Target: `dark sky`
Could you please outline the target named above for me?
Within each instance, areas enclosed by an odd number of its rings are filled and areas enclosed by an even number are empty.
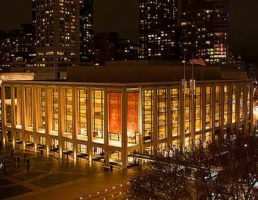
[[[246,60],[258,62],[258,0],[231,0],[231,11],[230,18],[231,22],[230,33],[230,46],[234,53],[235,54],[241,54]],[[134,6],[136,0],[95,0],[95,13],[96,21],[100,22],[96,26],[96,30],[102,32],[115,31],[119,32],[119,36],[123,38],[128,37],[134,40],[137,36],[137,32],[138,28],[136,23],[137,19],[137,10]],[[31,0],[0,0],[0,30],[7,30],[17,28],[19,27],[21,23],[27,23],[31,21],[31,8],[30,4]]]

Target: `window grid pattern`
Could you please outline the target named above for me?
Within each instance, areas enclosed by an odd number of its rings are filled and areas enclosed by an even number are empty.
[[[100,90],[95,90],[93,91],[92,92],[92,123],[93,137],[98,138],[104,139],[104,134],[103,136],[104,130],[104,91]]]
[[[206,106],[205,114],[206,118],[205,125],[206,130],[211,128],[212,121],[211,116],[211,96],[212,98],[211,93],[211,86],[206,86],[206,95],[205,102],[206,100],[206,104],[205,108]]]
[[[165,89],[159,89],[158,92],[158,137],[159,139],[163,139],[167,137],[167,90]]]
[[[77,92],[77,132],[78,134],[83,136],[87,136],[87,106],[88,98],[87,91],[84,89],[78,89]]]
[[[72,133],[73,132],[72,129],[73,128],[72,125],[72,110],[73,112],[72,105],[72,89],[63,89],[64,99],[64,132],[68,133]]]
[[[41,129],[45,129],[46,117],[46,92],[44,88],[39,88],[38,91],[38,98],[39,96],[38,103],[39,117],[39,121],[38,128]]]
[[[201,101],[201,87],[196,87],[195,92],[195,131],[198,132],[202,130],[202,116]]]
[[[172,136],[175,137],[179,135],[179,89],[175,88],[174,89],[170,89],[171,103],[170,108],[171,106],[171,122],[172,132]]]
[[[220,101],[221,103],[221,86],[217,85],[219,86],[215,86],[215,127],[219,127],[220,125],[220,120],[221,106]]]
[[[152,141],[153,127],[153,97],[154,91],[152,90],[144,90],[143,95],[143,129],[144,141],[147,142]]]
[[[224,103],[223,107],[224,105],[224,125],[227,125],[229,122],[229,117],[228,102],[229,100],[228,87],[227,85],[224,85],[224,100],[223,105]]]

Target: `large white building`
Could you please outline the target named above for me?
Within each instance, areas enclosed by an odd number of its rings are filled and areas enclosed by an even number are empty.
[[[3,81],[2,86],[2,110],[3,140],[11,142],[14,147],[20,143],[23,147],[30,146],[36,149],[43,149],[48,153],[55,150],[61,158],[64,154],[69,154],[75,159],[79,157],[87,157],[90,161],[94,159],[104,159],[105,165],[112,163],[117,163],[125,168],[134,161],[132,156],[134,152],[144,153],[153,155],[164,152],[170,148],[188,148],[201,142],[218,140],[227,136],[230,129],[243,134],[250,134],[253,129],[253,99],[252,95],[253,85],[242,72],[235,72],[229,69],[213,66],[205,68],[195,68],[195,74],[196,80],[193,91],[182,87],[181,80],[183,73],[183,66],[175,66],[155,64],[149,65],[143,65],[139,62],[135,67],[133,63],[125,65],[118,64],[102,67],[95,66],[68,70],[68,81],[64,82],[54,81]],[[191,68],[186,67],[186,79],[191,76]]]

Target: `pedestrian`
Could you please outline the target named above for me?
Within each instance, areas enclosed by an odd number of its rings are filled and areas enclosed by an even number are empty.
[[[11,156],[14,156],[14,150],[12,148],[11,152]]]
[[[6,161],[4,159],[3,164],[3,173],[5,174],[6,173],[6,169],[7,165],[6,166]]]
[[[27,171],[29,171],[29,163],[30,163],[29,159],[27,159]]]
[[[21,158],[17,157],[17,164],[19,168],[20,163],[20,159]]]
[[[14,162],[14,167],[16,167],[16,158],[13,158]]]
[[[26,154],[24,154],[23,158],[24,156],[24,164],[26,161]]]

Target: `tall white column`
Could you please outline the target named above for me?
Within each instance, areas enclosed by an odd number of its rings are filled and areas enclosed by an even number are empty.
[[[253,134],[254,134],[254,128],[253,113],[253,107],[254,101],[253,96],[254,86],[251,82],[250,85],[250,133]]]
[[[238,83],[236,83],[236,100],[235,104],[236,102],[235,114],[236,120],[235,118],[236,123],[237,131],[239,131],[240,125],[240,91],[241,85]]]
[[[6,126],[6,108],[5,104],[6,98],[5,91],[5,87],[6,86],[2,85],[1,92],[1,106],[2,122],[2,140],[4,145],[5,145],[7,141]]]
[[[153,92],[153,106],[152,104],[153,108],[153,131],[152,135],[153,145],[154,155],[157,155],[158,145],[158,108],[157,93],[157,89],[154,89]]]
[[[184,85],[182,85],[181,90],[181,92],[179,89],[179,96],[180,94],[179,98],[180,108],[179,113],[180,119],[179,117],[180,130],[179,135],[180,133],[180,149],[183,150],[185,146],[185,103],[186,93]]]
[[[50,132],[51,127],[50,124],[52,121],[52,114],[50,110],[51,108],[51,94],[47,86],[45,88],[44,86],[45,92],[45,98],[46,102],[45,103],[46,106],[45,117],[46,115],[45,120],[45,130],[46,146],[46,150],[48,156],[50,148],[51,143]]]
[[[16,136],[15,127],[16,129],[15,120],[15,101],[14,97],[15,99],[14,90],[14,86],[11,86],[11,133],[13,148],[15,148],[16,142]]]
[[[229,112],[228,118],[228,122],[231,129],[233,128],[232,121],[232,93],[233,95],[232,88],[232,84],[229,84],[228,87],[229,87],[228,90],[228,114]]]
[[[89,90],[86,91],[87,93],[86,112],[87,111],[86,115],[87,117],[87,127],[88,143],[88,147],[87,145],[88,151],[88,157],[89,161],[92,161],[92,150],[93,146],[92,141],[92,135],[91,122],[92,124],[91,119],[91,114],[92,98],[92,91],[90,87]]]
[[[201,112],[202,122],[202,140],[205,141],[206,124],[206,85],[202,85],[201,88],[201,109],[202,107],[201,111],[202,113]]]
[[[77,120],[78,122],[77,117],[78,115],[77,114],[78,108],[77,110],[78,106],[78,96],[76,90],[76,88],[74,87],[72,87],[72,134],[73,150],[74,160],[76,160],[77,154],[77,129],[78,131],[77,124]]]
[[[212,84],[214,85],[211,85],[211,123],[212,121],[211,126],[212,140],[214,143],[215,139],[215,116],[216,100],[216,84]]]
[[[167,106],[167,116],[166,114],[167,120],[166,119],[167,127],[167,135],[166,133],[167,141],[167,146],[171,146],[172,140],[172,123],[171,108],[171,97],[170,88],[168,88],[167,91],[167,102],[166,100]]]
[[[248,122],[247,111],[247,104],[248,92],[247,87],[245,84],[243,91],[243,116],[244,122],[243,120],[244,126],[244,131],[246,135],[247,133]]]
[[[219,86],[221,87],[220,96],[220,116],[219,114],[220,118],[220,121],[221,133],[220,133],[223,137],[224,139],[224,133],[225,135],[224,130],[224,85],[222,84]]]
[[[127,93],[125,88],[123,88],[122,93],[122,163],[123,169],[126,169],[128,164],[128,157],[127,144],[128,140],[127,133]]]
[[[32,109],[31,107],[33,115],[32,117],[33,117],[32,121],[33,119],[33,129],[34,145],[34,149],[37,150],[37,146],[39,141],[38,140],[37,133],[38,125],[39,113],[38,113],[36,108],[37,108],[36,106],[38,105],[38,101],[37,88],[35,85],[33,85],[32,90],[33,97],[32,102]]]
[[[138,112],[139,120],[138,118],[139,128],[139,141],[140,153],[143,153],[144,148],[143,141],[144,143],[143,138],[143,111],[143,91],[141,87],[139,90],[138,106]]]
[[[108,126],[108,93],[106,88],[104,91],[104,148],[105,154],[104,158],[105,162],[104,164],[105,166],[109,166],[109,143]]]
[[[62,89],[61,87],[58,87],[58,131],[59,147],[59,157],[62,158],[63,156],[63,145],[64,147],[63,138],[63,132],[64,118],[64,114],[63,109],[64,103],[63,105],[64,99]]]

